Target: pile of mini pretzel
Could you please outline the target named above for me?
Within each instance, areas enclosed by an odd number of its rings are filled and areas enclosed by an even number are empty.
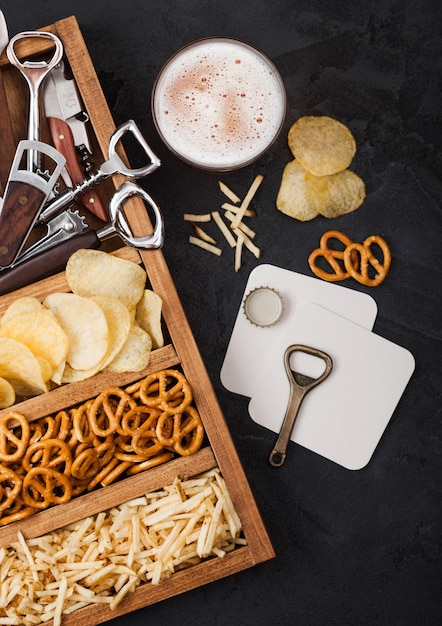
[[[123,477],[131,476],[172,459],[175,455],[188,456],[198,451],[204,439],[204,429],[199,414],[192,404],[193,396],[190,386],[183,374],[176,369],[167,369],[152,374],[125,389],[117,387],[108,388],[98,396],[75,408],[61,411],[56,414],[29,422],[24,415],[16,411],[7,412],[0,416],[0,525],[5,525],[24,518],[54,505],[68,502],[73,498],[100,486],[106,486]]]

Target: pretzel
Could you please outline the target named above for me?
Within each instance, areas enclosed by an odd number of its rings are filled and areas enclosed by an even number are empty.
[[[377,286],[383,282],[389,270],[391,263],[391,253],[389,247],[383,238],[377,235],[373,235],[366,238],[362,244],[354,243],[348,245],[344,253],[344,263],[349,275],[362,284],[372,287]],[[382,263],[376,258],[372,251],[372,245],[378,245],[382,252],[383,258]],[[351,256],[354,251],[360,256],[359,270],[353,267],[351,261]],[[369,271],[370,266],[374,268],[376,274],[374,278],[370,278]]]
[[[136,434],[139,428],[147,422],[150,424],[155,424],[157,419],[161,415],[161,411],[158,408],[149,406],[136,406],[128,411],[122,416],[118,432],[123,436],[132,436]],[[153,426],[153,432],[155,432],[155,426]]]
[[[317,277],[330,282],[340,281],[352,277],[360,283],[372,287],[379,285],[385,278],[391,263],[391,254],[388,245],[381,237],[376,235],[366,238],[363,244],[353,242],[342,232],[335,230],[330,230],[323,234],[320,240],[320,247],[312,251],[308,258],[308,262],[312,271]],[[381,264],[370,249],[373,244],[378,244],[383,254],[383,263]],[[330,239],[336,239],[345,246],[338,250],[328,247]],[[320,259],[324,259],[329,265],[332,272],[325,270],[316,263]],[[369,278],[369,269],[371,265],[377,273],[374,278]]]
[[[158,441],[164,445],[170,447],[175,451],[182,456],[188,456],[195,453],[201,446],[204,435],[204,429],[199,415],[195,408],[189,406],[181,413],[174,414],[173,432],[171,437],[163,437],[163,424],[166,414],[163,414],[158,420],[156,432]]]
[[[101,393],[92,403],[87,412],[90,426],[95,435],[100,437],[104,437],[115,432],[122,415],[128,406],[133,409],[136,405],[135,400],[123,390],[117,387],[112,387]]]
[[[4,510],[0,512],[1,515],[0,520],[0,526],[4,526],[11,523],[24,519],[32,515],[36,512],[36,509],[28,506],[25,504],[20,494],[18,494],[9,508]]]
[[[15,411],[11,411],[0,416],[0,462],[10,463],[19,460],[23,455],[28,445],[30,434],[30,428],[27,419],[21,414]],[[11,422],[13,428],[19,427],[19,434],[17,435],[10,426]]]
[[[9,468],[3,465],[0,465],[0,512],[10,508],[21,491],[22,485],[22,480],[16,472]]]
[[[151,407],[159,407],[163,411],[169,413],[175,413],[184,410],[191,402],[193,398],[190,386],[183,374],[176,370],[172,369],[167,369],[148,375],[141,383],[139,389],[139,396],[142,403]]]
[[[72,456],[68,445],[63,441],[56,439],[46,439],[33,444],[29,447],[22,461],[22,466],[28,474],[32,470],[34,466],[56,469],[60,473],[69,477],[71,475],[72,461]]]
[[[72,496],[72,487],[68,477],[49,467],[42,466],[33,468],[27,473],[23,481],[22,492],[22,498],[27,505],[33,508],[41,510],[47,508],[53,504],[62,504],[68,502]]]
[[[71,474],[76,479],[89,482],[101,469],[99,455],[95,447],[87,447],[76,456],[72,463]]]

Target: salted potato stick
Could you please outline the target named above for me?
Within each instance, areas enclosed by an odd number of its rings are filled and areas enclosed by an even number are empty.
[[[247,235],[244,235],[244,243],[243,245],[258,259],[259,259],[261,255],[261,251],[260,250],[250,239]]]
[[[235,272],[238,272],[241,266],[241,258],[243,245],[244,241],[244,236],[243,234],[240,230],[237,235],[237,242],[235,250],[235,264],[234,266]]]
[[[236,206],[229,203],[223,203],[221,206],[222,210],[223,208],[226,212],[229,211],[235,215],[241,210],[241,206]],[[244,212],[243,216],[251,217],[255,217],[256,215],[256,211],[251,209],[246,209]]]
[[[183,217],[185,221],[196,222],[209,222],[211,219],[211,215],[210,213],[202,214],[195,214],[185,213]]]
[[[197,236],[198,237],[204,241],[208,242],[209,243],[216,244],[216,240],[208,234],[201,228],[196,224],[193,224],[193,227]]]
[[[222,193],[232,202],[236,204],[240,202],[241,200],[226,184],[220,181],[219,182],[219,187]]]
[[[212,215],[215,222],[221,231],[227,241],[232,248],[236,246],[236,242],[235,238],[223,220],[219,212],[215,210]]]
[[[219,248],[196,237],[190,235],[189,240],[190,243],[199,247],[218,256],[220,256],[222,252],[223,251]]]
[[[231,229],[236,229],[243,217],[245,212],[263,180],[264,177],[261,175],[257,175],[251,185],[248,191],[241,204],[240,209],[231,225]]]

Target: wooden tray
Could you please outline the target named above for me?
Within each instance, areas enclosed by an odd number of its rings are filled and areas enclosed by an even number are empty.
[[[142,494],[171,483],[175,476],[189,477],[218,466],[226,482],[237,512],[241,520],[247,545],[239,548],[222,558],[213,558],[176,574],[158,585],[142,584],[113,611],[100,605],[83,608],[62,619],[65,625],[89,626],[105,622],[119,616],[258,564],[275,557],[273,549],[238,456],[163,255],[161,251],[136,251],[122,246],[119,239],[113,253],[144,265],[150,286],[163,299],[163,318],[167,340],[165,347],[153,351],[148,369],[136,374],[101,373],[86,381],[64,386],[38,397],[17,404],[13,408],[35,419],[84,401],[111,385],[124,385],[141,378],[153,371],[176,366],[182,369],[192,388],[196,405],[205,427],[208,444],[192,457],[179,458],[163,465],[58,506],[55,515],[53,509],[36,514],[29,518],[0,529],[0,546],[8,546],[16,540],[18,527],[26,538],[38,536],[87,516],[104,510]],[[72,69],[82,98],[90,118],[95,148],[94,162],[98,165],[107,158],[107,145],[115,126],[75,17],[70,17],[43,29],[57,34],[63,42],[66,56]],[[16,69],[10,67],[4,54],[0,60],[8,102],[17,142],[26,136],[27,94],[23,79]],[[0,316],[12,300],[24,295],[32,295],[41,298],[54,291],[69,291],[63,272],[6,295],[0,298]],[[126,214],[135,235],[150,231],[151,226],[142,201],[136,198],[125,204]],[[104,201],[124,179],[118,175],[97,188]],[[34,52],[29,48],[25,54]]]

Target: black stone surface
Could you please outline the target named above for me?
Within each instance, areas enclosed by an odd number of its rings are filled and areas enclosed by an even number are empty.
[[[442,623],[441,574],[441,241],[442,233],[441,86],[442,78],[441,5],[439,0],[272,0],[221,0],[217,2],[197,0],[133,0],[117,1],[15,0],[2,5],[11,36],[24,30],[35,29],[75,13],[117,125],[133,117],[163,161],[161,169],[142,183],[160,203],[166,219],[167,237],[164,253],[276,551],[277,559],[113,621],[112,626],[147,624],[256,626],[413,625],[435,626]],[[412,351],[417,367],[368,466],[359,471],[349,471],[292,443],[285,466],[274,470],[266,460],[275,435],[256,425],[247,414],[247,399],[225,391],[218,377],[248,275],[258,262],[249,253],[237,275],[228,252],[217,258],[188,245],[189,226],[182,219],[183,211],[208,211],[220,205],[217,177],[193,170],[166,152],[155,131],[150,112],[150,93],[156,75],[168,56],[185,43],[206,35],[232,35],[256,44],[274,60],[285,81],[289,102],[286,126],[277,143],[258,163],[221,178],[241,195],[258,172],[266,178],[255,200],[257,215],[253,223],[264,262],[310,275],[306,259],[324,231],[332,227],[345,231],[358,241],[373,233],[383,235],[391,245],[393,261],[388,279],[374,291],[349,282],[346,286],[372,294],[379,307],[374,332]],[[303,225],[277,212],[275,202],[283,166],[291,158],[285,132],[301,114],[327,114],[347,123],[357,139],[358,151],[352,167],[366,182],[368,196],[361,210],[330,222],[319,218]]]

